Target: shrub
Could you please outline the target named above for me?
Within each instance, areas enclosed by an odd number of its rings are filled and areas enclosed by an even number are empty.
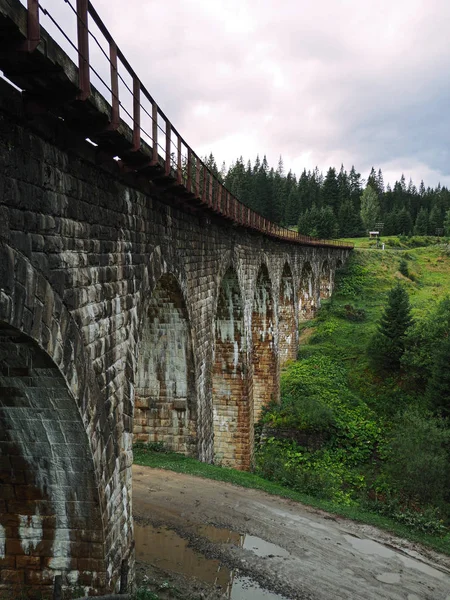
[[[408,262],[404,259],[402,259],[399,264],[399,271],[403,276],[408,278],[409,276]]]
[[[430,378],[428,382],[427,395],[433,408],[446,417],[450,417],[450,334],[448,334],[436,348],[434,354],[434,359]]]
[[[402,357],[401,362],[403,367],[408,374],[409,378],[413,379],[420,388],[424,390],[432,375],[433,369],[436,362],[436,353],[438,353],[444,340],[450,335],[450,298],[446,296],[437,306],[433,311],[424,318],[416,322],[406,331],[405,338],[405,351]]]
[[[366,312],[364,309],[355,307],[351,304],[347,304],[335,310],[335,314],[340,317],[353,322],[362,322],[366,320]]]
[[[402,497],[410,502],[417,501],[421,504],[426,505],[432,504],[437,505],[445,500],[445,496],[448,492],[450,466],[449,455],[446,446],[450,441],[450,431],[444,427],[444,422],[427,413],[421,413],[415,407],[406,409],[395,423],[390,433],[388,445],[388,453],[385,466],[385,472],[393,488],[398,490]]]

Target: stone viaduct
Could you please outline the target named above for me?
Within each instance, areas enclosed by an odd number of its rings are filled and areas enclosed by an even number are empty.
[[[16,0],[0,0],[0,68],[22,91],[0,80],[0,597],[10,598],[11,589],[52,598],[54,585],[79,586],[92,595],[124,589],[133,571],[133,528],[131,514],[132,441],[160,441],[173,450],[240,469],[251,467],[254,424],[264,404],[279,397],[279,371],[285,362],[297,356],[299,320],[310,317],[322,299],[331,294],[335,270],[346,258],[351,248],[282,232],[243,208],[223,191],[188,147],[187,168],[181,169],[180,152],[174,161],[168,145],[153,163],[134,163],[144,152],[135,146],[136,113],[131,128],[119,120],[116,127],[105,127],[104,114],[114,123],[114,97],[110,107],[91,86],[83,98],[82,63],[77,69],[45,31],[33,22],[33,0],[26,9]],[[166,121],[166,136],[171,144],[170,123]],[[89,134],[95,145],[84,140]],[[119,147],[121,160],[114,160]]]

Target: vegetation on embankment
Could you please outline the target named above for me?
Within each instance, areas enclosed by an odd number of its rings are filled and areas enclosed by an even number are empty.
[[[193,459],[140,446],[135,449],[135,463],[226,481],[246,487],[253,487],[384,528],[409,539],[419,541],[450,555],[450,504],[448,476],[450,472],[450,433],[448,425],[430,400],[429,383],[432,379],[434,354],[450,320],[450,249],[445,244],[416,247],[401,249],[407,240],[392,239],[392,246],[401,245],[399,250],[356,249],[337,278],[333,299],[324,302],[315,320],[302,324],[299,359],[283,369],[281,385],[282,399],[280,405],[268,406],[257,428],[262,438],[256,449],[255,473],[245,473],[202,463]],[[413,325],[409,327],[405,352],[398,371],[379,372],[371,359],[371,345],[390,290],[399,281],[409,295]],[[304,445],[277,435],[282,430],[305,434]]]
[[[450,545],[450,427],[441,405],[445,404],[447,380],[440,377],[436,389],[441,391],[440,400],[433,391],[433,365],[439,361],[443,364],[450,359],[443,350],[450,329],[450,251],[446,244],[400,250],[356,249],[337,278],[334,297],[323,304],[315,320],[303,324],[301,339],[308,340],[300,347],[299,360],[284,369],[281,381],[281,404],[267,407],[260,424],[263,440],[256,453],[256,472],[283,485],[349,507],[356,507],[385,516],[405,525],[411,530],[440,536]],[[410,298],[412,323],[402,338],[400,361],[375,361],[375,352],[386,352],[376,334],[390,292],[399,282]],[[301,431],[321,440],[321,446],[284,439],[277,433]],[[392,245],[403,244],[402,240],[392,240]]]

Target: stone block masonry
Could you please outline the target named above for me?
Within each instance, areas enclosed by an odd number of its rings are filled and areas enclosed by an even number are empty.
[[[336,263],[345,260],[348,249],[292,244],[265,237],[188,205],[182,207],[170,190],[123,171],[48,112],[30,119],[23,113],[21,94],[0,80],[0,592],[9,597],[13,585],[24,594],[51,596],[55,575],[62,575],[63,590],[80,585],[88,595],[118,591],[123,566],[133,573],[133,534],[131,498],[132,441],[162,441],[167,447],[199,458],[245,469],[251,465],[254,422],[266,401],[279,398],[279,370],[283,363],[297,354],[297,323],[306,304],[312,312],[323,295],[331,293]]]

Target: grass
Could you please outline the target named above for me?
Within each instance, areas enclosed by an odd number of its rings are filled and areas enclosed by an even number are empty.
[[[382,236],[380,239],[380,244],[384,243],[386,249],[392,248],[399,249],[399,250],[414,247],[422,247],[440,243],[446,239],[448,243],[448,238],[441,238],[434,236],[413,236],[409,237],[405,236]],[[343,238],[341,241],[354,244],[355,248],[364,249],[375,249],[377,245],[376,239],[365,237],[360,237],[356,238]]]
[[[404,250],[379,250],[355,249],[336,280],[336,289],[331,300],[324,302],[323,309],[314,321],[303,324],[302,328],[315,327],[314,333],[300,350],[300,356],[310,356],[317,353],[326,355],[337,361],[345,364],[348,371],[350,389],[360,395],[370,407],[377,403],[386,390],[385,382],[390,392],[392,387],[390,381],[384,382],[371,378],[366,351],[385,305],[387,294],[397,280],[401,280],[409,294],[413,317],[419,319],[425,316],[443,298],[450,293],[450,254],[447,253],[443,244]],[[364,312],[365,318],[357,322],[344,317],[348,306]],[[407,260],[410,277],[406,278],[397,270],[402,257]]]
[[[411,541],[420,543],[450,556],[450,534],[443,537],[422,534],[379,514],[368,512],[357,506],[344,506],[297,492],[265,479],[252,473],[239,471],[229,468],[221,467],[201,462],[193,458],[170,452],[157,452],[147,449],[141,445],[136,445],[134,451],[134,463],[138,465],[168,470],[217,481],[222,481],[246,488],[258,489],[269,494],[292,500],[340,516],[375,526]]]

